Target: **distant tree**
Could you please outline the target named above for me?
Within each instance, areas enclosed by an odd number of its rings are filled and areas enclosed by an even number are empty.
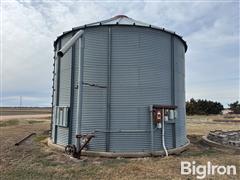
[[[220,114],[224,108],[222,104],[218,102],[208,101],[210,100],[204,100],[200,99],[196,100],[192,98],[188,101],[186,103],[186,111],[187,115],[203,115],[216,114]]]
[[[240,105],[238,101],[237,101],[235,102],[234,102],[230,104],[229,105],[231,111],[236,114],[240,114]]]

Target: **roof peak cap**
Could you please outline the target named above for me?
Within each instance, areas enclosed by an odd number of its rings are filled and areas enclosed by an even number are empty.
[[[124,15],[120,15],[122,14],[118,15],[117,15],[112,18],[130,18],[128,16]]]

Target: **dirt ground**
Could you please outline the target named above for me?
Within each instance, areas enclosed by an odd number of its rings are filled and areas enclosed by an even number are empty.
[[[82,157],[79,161],[71,158],[64,154],[51,149],[46,145],[46,138],[48,137],[49,123],[50,123],[49,116],[37,118],[33,117],[23,118],[16,118],[0,121],[0,179],[69,179],[196,179],[196,176],[184,176],[180,174],[180,165],[181,161],[196,161],[196,164],[200,164],[204,165],[209,161],[217,165],[237,165],[237,175],[225,176],[215,175],[217,176],[207,176],[207,179],[240,179],[240,153],[233,150],[219,149],[205,145],[201,140],[201,136],[212,130],[218,129],[227,130],[240,129],[240,123],[216,122],[213,120],[220,119],[228,119],[228,117],[220,116],[192,116],[187,118],[187,125],[188,137],[191,142],[188,150],[177,156],[142,158],[119,158],[115,159]],[[18,146],[13,145],[24,137],[33,132],[37,134]]]

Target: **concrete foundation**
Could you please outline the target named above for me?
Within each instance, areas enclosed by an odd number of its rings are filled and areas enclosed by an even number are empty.
[[[89,151],[83,150],[82,153],[83,156],[87,156],[102,157],[115,158],[119,157],[130,158],[137,158],[155,156],[164,156],[165,154],[165,152],[164,151],[146,152],[134,152],[128,153],[130,152],[121,153],[105,152]],[[179,154],[184,151],[187,150],[190,143],[189,139],[188,142],[183,146],[173,149],[169,149],[168,152],[169,155]],[[48,138],[48,145],[49,147],[65,153],[65,147],[60,145],[54,144],[52,142],[50,138]]]
[[[240,150],[240,130],[232,131],[228,131],[216,130],[214,131],[210,131],[208,135],[203,137],[204,142],[210,145],[213,145],[219,147],[223,147],[227,148],[238,149]]]

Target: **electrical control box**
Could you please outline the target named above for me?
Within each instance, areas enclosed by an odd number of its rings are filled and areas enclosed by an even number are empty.
[[[153,121],[157,124],[160,124],[164,119],[164,121],[175,120],[177,117],[177,106],[167,105],[153,105],[152,108],[153,117]],[[158,125],[159,127],[161,126],[159,125]]]

